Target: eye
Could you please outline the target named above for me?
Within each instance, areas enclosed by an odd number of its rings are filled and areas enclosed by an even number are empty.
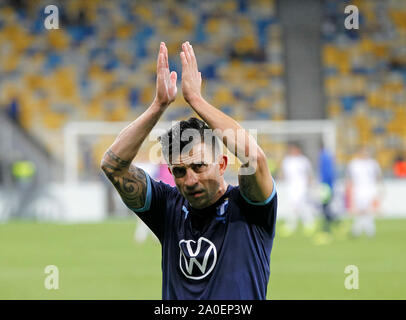
[[[186,168],[182,167],[176,167],[172,168],[172,170],[173,175],[177,178],[180,178],[184,176],[186,173]]]
[[[193,171],[197,173],[202,172],[206,169],[207,165],[207,164],[202,163],[198,163],[196,164],[192,164],[191,167]]]

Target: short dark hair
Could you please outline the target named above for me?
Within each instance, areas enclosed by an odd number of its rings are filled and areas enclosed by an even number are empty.
[[[290,148],[296,148],[300,150],[301,152],[302,150],[302,148],[300,143],[298,143],[300,142],[295,140],[293,141],[289,141],[288,146]]]
[[[212,146],[213,155],[220,151],[220,147],[221,145],[218,138],[213,133],[209,126],[203,121],[194,117],[192,117],[187,120],[180,121],[175,124],[164,134],[158,137],[158,141],[161,143],[163,155],[168,164],[172,163],[173,156],[179,155],[178,152],[181,154],[186,151],[185,148],[187,145],[192,146],[199,142],[203,142]],[[194,135],[186,135],[186,139],[182,136],[189,128],[193,134],[197,134],[200,139],[195,139]],[[180,144],[177,149],[173,148],[176,142]],[[206,141],[208,137],[210,141]]]

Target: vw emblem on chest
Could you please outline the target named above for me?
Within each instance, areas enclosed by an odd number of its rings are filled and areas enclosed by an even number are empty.
[[[180,250],[180,254],[179,265],[182,272],[187,278],[195,280],[199,280],[204,278],[211,273],[215,266],[217,258],[217,251],[215,245],[209,240],[201,236],[197,241],[191,240],[181,240],[179,243]]]

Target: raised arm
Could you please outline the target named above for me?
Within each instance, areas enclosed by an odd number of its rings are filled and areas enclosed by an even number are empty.
[[[101,164],[102,170],[115,187],[126,205],[133,209],[138,209],[143,207],[145,203],[147,184],[147,180],[144,171],[132,163],[142,144],[168,106],[175,100],[177,89],[176,85],[177,75],[175,71],[170,73],[168,62],[168,53],[165,44],[161,42],[157,62],[157,70],[156,93],[153,102],[145,112],[128,126],[122,130],[113,143],[104,155]]]
[[[185,99],[188,103],[201,118],[209,125],[211,129],[220,131],[223,142],[227,147],[242,163],[239,174],[239,181],[240,189],[245,197],[254,202],[262,202],[268,199],[272,193],[274,187],[273,180],[268,167],[266,156],[253,137],[246,131],[234,120],[207,102],[201,95],[201,84],[202,80],[193,49],[189,42],[182,43],[182,51],[180,54],[182,65],[182,91]]]

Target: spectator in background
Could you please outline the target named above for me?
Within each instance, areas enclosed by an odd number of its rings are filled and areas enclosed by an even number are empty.
[[[318,245],[327,244],[332,241],[331,232],[331,227],[333,222],[336,221],[334,214],[331,208],[331,204],[333,199],[334,193],[335,171],[335,163],[334,156],[325,146],[323,142],[321,144],[318,161],[319,176],[320,182],[317,195],[317,200],[321,207],[321,211],[323,215],[323,222],[322,231],[317,233],[314,238],[314,243]]]
[[[313,172],[310,161],[302,152],[300,146],[296,143],[290,143],[288,149],[288,153],[282,162],[282,176],[286,183],[287,184],[290,202],[292,206],[292,213],[286,218],[286,222],[281,231],[281,235],[288,236],[295,232],[298,224],[299,219],[302,221],[305,235],[309,236],[313,234],[316,226],[311,208],[309,202],[309,187],[313,176]]]
[[[359,236],[364,232],[370,237],[374,236],[376,231],[374,216],[374,212],[377,208],[378,198],[380,196],[378,190],[378,184],[382,179],[382,175],[380,167],[377,161],[372,158],[366,148],[361,148],[355,157],[349,163],[347,171],[348,184],[350,185],[351,195],[351,210],[355,216],[352,228],[352,234],[355,236]]]
[[[23,157],[18,157],[11,165],[11,171],[15,188],[15,193],[18,198],[18,205],[16,211],[13,213],[14,217],[21,218],[27,217],[31,213],[27,211],[29,206],[33,199],[35,192],[36,188],[35,184],[36,176],[36,168],[35,163]]]
[[[19,104],[17,98],[13,98],[10,103],[6,108],[8,117],[14,121],[15,123],[19,123]]]
[[[403,156],[399,154],[396,158],[393,165],[393,173],[395,177],[400,178],[406,178],[406,161],[403,157]]]
[[[322,211],[324,218],[324,224],[323,228],[325,232],[330,232],[331,224],[334,219],[334,215],[331,209],[331,204],[333,197],[334,193],[335,171],[335,162],[333,154],[322,144],[321,149],[319,155],[319,174],[320,180],[322,187],[321,192],[321,197]]]

